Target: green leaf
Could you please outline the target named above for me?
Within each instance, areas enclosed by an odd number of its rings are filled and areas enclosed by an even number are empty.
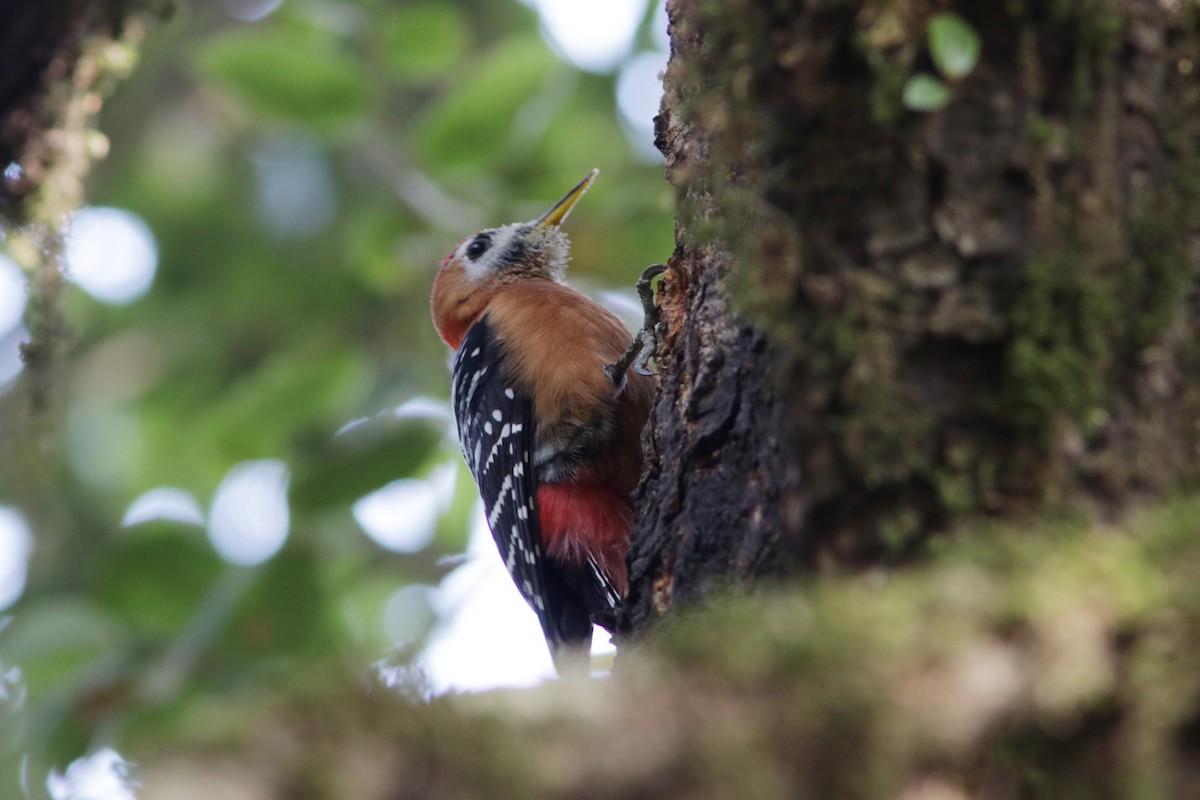
[[[946,77],[952,80],[961,78],[971,72],[978,61],[981,46],[980,39],[973,27],[958,15],[951,13],[942,13],[934,16],[929,22],[928,33],[931,56],[940,72]]]
[[[191,619],[222,570],[222,562],[198,532],[168,523],[154,522],[120,533],[106,551],[101,565],[97,593],[101,603],[142,636],[166,639],[179,633]]]
[[[525,103],[535,96],[555,70],[561,69],[561,64],[542,42],[524,37],[515,37],[490,53],[485,61],[477,66],[463,85],[436,107],[421,127],[419,136],[424,154],[433,163],[449,166],[483,163],[497,155],[509,137],[514,118]]]
[[[291,547],[283,550],[257,572],[253,585],[234,611],[221,641],[214,649],[214,657],[219,654],[226,668],[243,677],[245,671],[238,665],[253,664],[264,667],[271,662],[303,654],[313,656],[336,650],[340,643],[335,640],[334,629],[329,623],[330,601],[321,579],[317,554],[304,547]]]
[[[279,354],[227,390],[216,404],[193,421],[205,434],[220,445],[230,459],[259,457],[279,450],[297,431],[329,425],[350,398],[356,395],[365,379],[365,369],[360,355],[352,352],[334,352],[323,346],[302,347],[294,351]]]
[[[293,482],[290,498],[297,510],[316,510],[348,504],[396,479],[413,475],[428,459],[444,435],[443,431],[423,420],[392,420],[385,422],[372,420],[338,436],[330,450],[321,461]]]
[[[369,98],[365,69],[355,58],[337,50],[333,41],[283,30],[239,31],[212,38],[199,53],[197,59],[200,69],[214,80],[225,85],[255,110],[319,126],[335,125],[357,116],[367,107]]]
[[[468,43],[467,31],[458,10],[451,6],[427,3],[399,9],[384,20],[381,34],[388,60],[398,76],[412,80],[425,80],[435,77],[460,61]]]
[[[61,595],[24,604],[0,640],[0,660],[9,665],[20,665],[24,680],[31,693],[70,692],[99,670],[112,667],[128,656],[126,648],[131,640],[127,632],[113,617],[84,598]]]
[[[903,96],[904,106],[912,111],[927,112],[937,111],[945,107],[950,99],[950,90],[942,81],[928,74],[919,74],[911,78],[905,85]]]

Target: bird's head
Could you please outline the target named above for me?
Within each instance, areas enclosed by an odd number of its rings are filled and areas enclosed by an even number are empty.
[[[542,216],[529,222],[513,223],[481,231],[461,241],[443,262],[434,283],[432,298],[433,320],[442,339],[455,349],[470,326],[484,310],[493,295],[503,285],[525,279],[562,280],[569,257],[569,241],[561,226],[576,203],[595,180],[599,170],[593,170]]]

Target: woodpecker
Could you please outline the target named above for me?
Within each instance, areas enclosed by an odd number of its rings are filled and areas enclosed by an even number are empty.
[[[617,317],[564,282],[570,242],[560,226],[599,172],[594,170],[543,215],[535,220],[484,230],[460,242],[442,264],[434,282],[431,301],[433,321],[439,336],[455,353],[452,365],[452,401],[463,455],[479,487],[489,527],[512,580],[537,617],[557,667],[579,660],[591,643],[593,619],[602,620],[619,606],[628,588],[626,556],[634,513],[630,497],[641,472],[640,434],[648,415],[655,384],[647,371],[627,369],[643,338],[633,339]]]

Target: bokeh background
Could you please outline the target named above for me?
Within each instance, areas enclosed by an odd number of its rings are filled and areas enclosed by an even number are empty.
[[[105,775],[119,759],[106,746],[136,760],[139,743],[170,741],[195,728],[206,707],[322,681],[368,680],[414,696],[535,682],[550,673],[550,661],[533,617],[512,588],[479,515],[475,488],[460,459],[448,407],[448,356],[428,321],[428,294],[437,266],[458,241],[478,229],[537,216],[595,166],[602,175],[566,225],[573,242],[572,281],[636,323],[631,285],[646,264],[663,260],[671,251],[673,198],[651,140],[668,45],[663,10],[647,0],[480,0],[404,2],[377,0],[195,0],[153,25],[137,52],[139,65],[103,107],[96,149],[109,152],[92,173],[87,206],[70,220],[66,260],[74,286],[64,301],[70,342],[46,412],[30,414],[18,351],[27,296],[20,259],[0,242],[0,728],[0,796],[75,797],[89,762],[68,763],[100,749]]]

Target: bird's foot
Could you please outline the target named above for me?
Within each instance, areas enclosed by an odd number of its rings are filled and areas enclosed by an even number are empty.
[[[644,325],[635,336],[629,347],[617,362],[604,366],[604,373],[618,390],[623,389],[628,369],[632,366],[635,372],[641,375],[653,375],[654,371],[649,368],[649,363],[657,347],[655,332],[660,316],[660,310],[656,304],[652,283],[654,278],[662,274],[666,268],[664,264],[653,264],[645,269],[635,285],[643,307],[644,317]]]

